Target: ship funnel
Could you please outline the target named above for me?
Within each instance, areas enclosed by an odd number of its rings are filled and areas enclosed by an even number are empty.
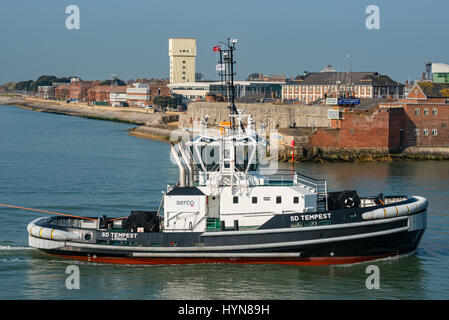
[[[189,186],[193,186],[194,176],[193,168],[191,164],[191,158],[188,152],[186,152],[184,143],[180,141],[179,146],[179,147],[181,154],[182,159],[188,171],[188,175],[186,176],[188,177],[187,182]]]
[[[175,146],[172,142],[171,145],[171,151],[172,155],[176,162],[179,168],[179,185],[182,187],[186,186],[186,170],[182,161],[179,156]]]

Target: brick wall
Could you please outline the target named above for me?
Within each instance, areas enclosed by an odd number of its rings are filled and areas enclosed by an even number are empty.
[[[411,103],[403,104],[403,108],[405,113],[410,120],[408,124],[405,128],[407,145],[442,146],[449,146],[449,104],[439,103],[430,103],[423,102],[419,103]],[[417,128],[418,132],[415,131]]]
[[[342,112],[342,118],[339,122],[338,127],[334,129],[319,129],[314,135],[310,137],[309,146],[318,147],[325,149],[340,149],[344,150],[357,149],[374,149],[380,151],[388,151],[389,141],[389,113],[383,110],[378,109],[373,112]]]

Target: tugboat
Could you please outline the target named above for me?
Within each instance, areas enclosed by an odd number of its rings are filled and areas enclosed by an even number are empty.
[[[266,165],[266,151],[270,144],[264,135],[257,132],[252,117],[237,109],[234,103],[233,58],[236,40],[228,39],[227,43],[221,43],[212,50],[219,52],[223,83],[230,112],[229,119],[214,127],[205,117],[200,132],[190,139],[171,145],[172,160],[179,166],[179,183],[168,186],[157,211],[131,211],[130,216],[120,218],[64,216],[43,217],[28,223],[29,245],[45,253],[63,257],[99,263],[149,264],[234,263],[266,263],[304,265],[348,264],[412,253],[417,247],[426,227],[428,201],[420,196],[391,195],[361,196],[354,190],[329,192],[326,180],[312,178],[298,172],[277,170]]]

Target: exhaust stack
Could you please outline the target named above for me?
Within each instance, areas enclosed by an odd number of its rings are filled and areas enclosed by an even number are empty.
[[[172,155],[176,162],[179,168],[179,186],[183,187],[186,186],[186,170],[179,156],[175,146],[172,142],[171,144],[171,151]]]
[[[194,178],[194,174],[193,169],[191,163],[191,158],[189,154],[185,151],[183,142],[179,142],[179,147],[181,154],[182,159],[188,171],[188,175],[186,176],[188,177],[187,182],[189,186],[192,186],[193,184]]]

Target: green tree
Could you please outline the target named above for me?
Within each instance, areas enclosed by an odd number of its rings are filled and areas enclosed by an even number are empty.
[[[35,82],[37,87],[38,86],[51,86],[54,82],[58,82],[58,78],[56,76],[50,75],[41,75]]]
[[[28,81],[23,81],[16,83],[15,88],[15,90],[25,91],[31,91],[31,85],[35,82],[32,80],[26,80]]]
[[[173,97],[167,96],[156,96],[153,101],[154,101],[155,104],[161,106],[162,108],[166,108],[168,107],[172,108],[176,107],[176,101]]]

